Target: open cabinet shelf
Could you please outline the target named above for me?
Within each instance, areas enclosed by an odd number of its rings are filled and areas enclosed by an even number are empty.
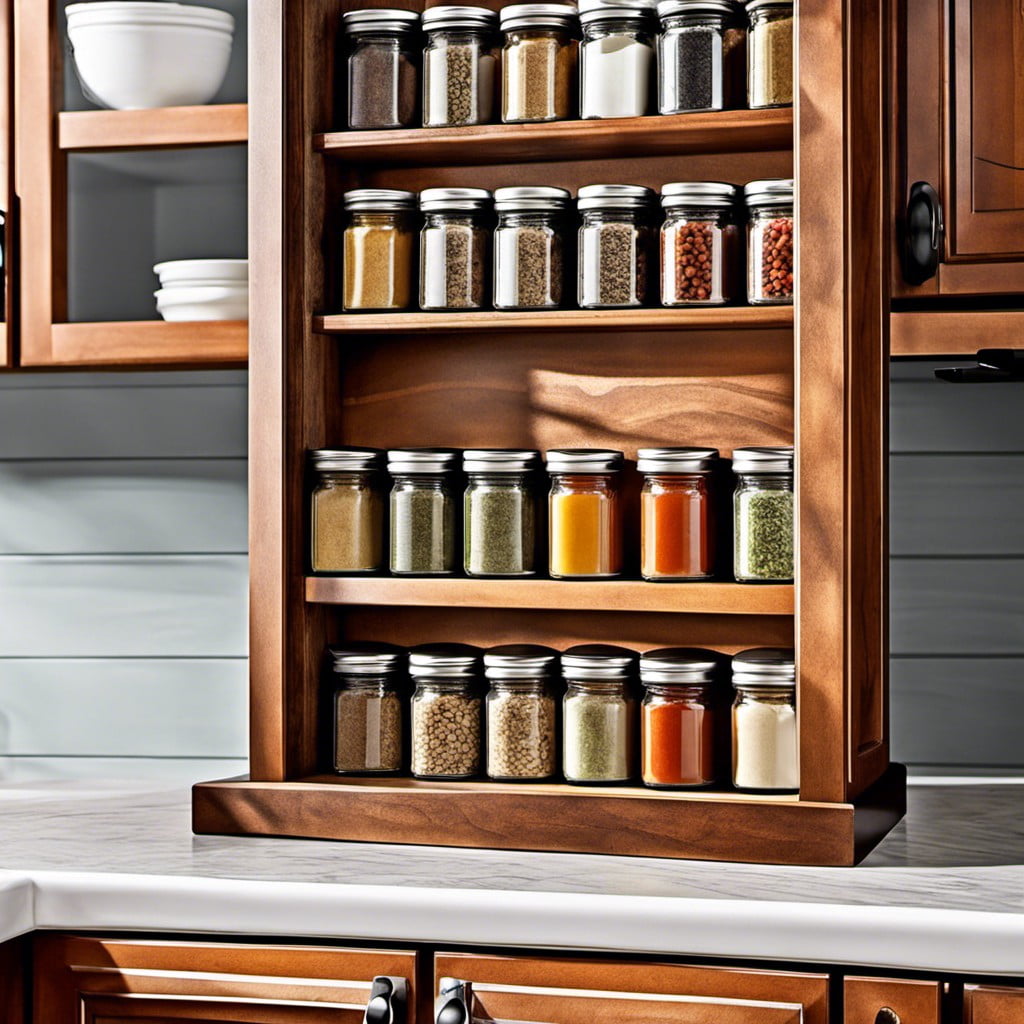
[[[108,110],[59,112],[57,146],[62,151],[89,151],[175,147],[191,147],[243,143],[248,140],[248,109],[246,104],[222,104],[214,105],[162,108],[142,110]]]

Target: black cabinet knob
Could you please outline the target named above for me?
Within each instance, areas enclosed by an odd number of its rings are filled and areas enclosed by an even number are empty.
[[[926,182],[918,181],[911,186],[904,219],[904,234],[902,251],[903,272],[905,280],[910,284],[919,285],[933,277],[938,269],[940,247],[944,230],[942,208],[938,195],[932,186]]]

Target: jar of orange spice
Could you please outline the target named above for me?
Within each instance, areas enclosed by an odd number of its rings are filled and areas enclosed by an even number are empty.
[[[713,512],[710,479],[719,454],[714,448],[681,447],[677,448],[648,448],[638,450],[638,470],[645,475],[641,498],[641,575],[648,580],[705,580],[713,574],[714,562]]]
[[[644,784],[653,787],[703,787],[715,782],[715,685],[722,658],[713,651],[696,648],[665,648],[644,653],[640,660],[640,677],[645,689],[641,717],[642,777]]]

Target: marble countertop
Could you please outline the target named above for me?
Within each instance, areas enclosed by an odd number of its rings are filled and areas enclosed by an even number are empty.
[[[914,785],[907,819],[857,868],[802,868],[574,855],[409,847],[294,840],[192,836],[188,792],[180,788],[89,784],[33,784],[0,789],[0,940],[36,928],[164,931],[514,946],[791,961],[1023,976],[1024,964],[1024,785]]]

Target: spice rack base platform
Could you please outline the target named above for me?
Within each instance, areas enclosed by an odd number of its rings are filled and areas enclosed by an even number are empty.
[[[291,782],[263,783],[242,779],[202,783],[193,788],[193,828],[199,834],[283,836],[376,843],[506,849],[825,866],[851,866],[863,858],[906,813],[906,769],[894,762],[880,779],[851,804],[804,802],[795,795],[765,795],[718,791],[676,791],[621,787],[423,781],[405,778],[341,779],[335,776],[315,776]]]

